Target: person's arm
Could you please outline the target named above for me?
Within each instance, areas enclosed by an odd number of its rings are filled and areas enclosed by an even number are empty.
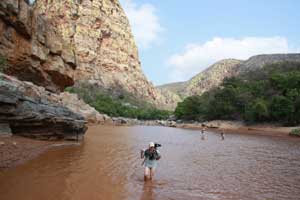
[[[157,149],[157,155],[158,155],[156,159],[157,160],[161,159],[161,155],[159,151]]]
[[[142,149],[141,152],[140,156],[142,160],[145,156],[145,150]]]

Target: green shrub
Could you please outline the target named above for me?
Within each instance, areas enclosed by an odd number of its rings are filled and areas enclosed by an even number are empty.
[[[247,105],[245,109],[244,117],[245,121],[253,122],[258,121],[264,121],[269,118],[269,113],[268,106],[266,101],[262,99],[257,99]]]
[[[271,114],[272,118],[277,121],[288,121],[289,118],[292,114],[294,110],[294,107],[293,102],[284,96],[277,95],[272,98],[271,99],[271,107],[270,105]]]
[[[289,135],[293,136],[297,136],[300,137],[300,128],[296,128],[298,129],[293,129],[289,134]]]

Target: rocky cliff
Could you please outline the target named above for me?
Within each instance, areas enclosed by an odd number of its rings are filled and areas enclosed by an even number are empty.
[[[57,92],[62,90],[66,87],[74,84],[74,73],[77,66],[74,52],[71,45],[63,41],[55,26],[49,21],[45,15],[39,13],[36,8],[31,6],[23,0],[6,0],[0,2],[0,54],[6,58],[8,65],[7,74],[16,76],[21,80],[33,82],[38,85],[43,86],[48,90],[53,92]]]
[[[173,93],[177,94],[183,99],[185,96],[184,97],[185,89],[187,86],[189,82],[187,81],[183,82],[175,82],[162,85],[156,87],[162,90],[169,91]]]
[[[123,11],[118,0],[62,0],[58,1],[38,0],[31,6],[27,4],[25,0],[8,0],[0,2],[0,55],[6,56],[9,66],[5,73],[16,76],[21,80],[30,81],[38,85],[43,86],[48,90],[54,92],[60,92],[66,87],[80,81],[89,82],[105,89],[116,89],[134,94],[137,98],[151,103],[160,108],[173,109],[179,100],[178,96],[174,94],[165,97],[163,93],[155,88],[152,83],[148,81],[142,71],[137,49],[128,20]]]
[[[69,109],[63,106],[60,97],[56,94],[45,91],[44,87],[39,87],[29,82],[21,81],[17,80],[17,79],[0,73],[0,124],[6,124],[11,130],[13,134],[42,139],[80,139],[87,129],[84,117],[79,114],[73,112]]]

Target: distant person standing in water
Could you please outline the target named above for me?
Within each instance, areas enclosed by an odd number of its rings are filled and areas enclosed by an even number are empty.
[[[201,139],[204,140],[205,140],[205,134],[204,131],[205,133],[205,128],[203,124],[202,123],[201,134]]]
[[[141,159],[144,159],[143,164],[145,168],[144,171],[144,179],[145,181],[150,180],[153,178],[155,170],[156,169],[158,160],[161,158],[160,152],[156,149],[162,145],[158,144],[153,143],[155,142],[150,142],[149,144],[149,148],[145,150],[141,150]]]
[[[221,140],[224,140],[225,138],[225,134],[223,129],[221,132]]]

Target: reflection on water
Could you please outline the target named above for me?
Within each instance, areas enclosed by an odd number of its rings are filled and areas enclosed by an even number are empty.
[[[299,199],[300,193],[300,140],[293,138],[284,138],[244,135],[226,134],[226,140],[221,140],[220,134],[206,133],[204,141],[199,131],[160,127],[109,127],[100,126],[90,127],[83,144],[79,147],[66,147],[52,150],[38,158],[18,167],[11,169],[0,174],[0,200],[22,199],[27,200],[37,199],[48,200],[80,200],[84,199],[93,200],[113,200],[126,199],[130,200],[187,199],[250,199],[288,199],[293,200]],[[144,182],[142,161],[139,157],[140,150],[146,147],[149,141],[156,141],[164,146],[160,149],[162,157],[155,175],[155,179],[151,182]]]

